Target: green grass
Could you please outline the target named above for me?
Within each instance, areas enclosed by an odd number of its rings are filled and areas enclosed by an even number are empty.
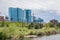
[[[1,34],[0,34],[2,38],[4,36],[6,38],[10,38],[11,37],[16,38],[16,37],[20,38],[20,36],[24,35],[22,36],[30,35],[34,35],[41,36],[48,35],[55,34],[55,28],[42,29],[29,29],[25,27],[21,28],[23,27],[0,27],[0,33],[3,33]]]
[[[57,27],[54,28],[53,26],[53,28],[49,27],[45,27],[38,29],[29,29],[28,26],[29,28],[29,23],[27,24],[28,23],[23,24],[24,23],[12,22],[4,22],[4,27],[0,27],[0,39],[12,38],[10,37],[15,38],[20,38],[27,35],[35,35],[40,36],[49,35],[56,34]],[[9,26],[7,28],[7,23]],[[23,26],[22,28],[22,23],[23,25]],[[0,24],[1,24],[1,23],[0,22]],[[58,29],[59,29],[59,28],[58,27]]]

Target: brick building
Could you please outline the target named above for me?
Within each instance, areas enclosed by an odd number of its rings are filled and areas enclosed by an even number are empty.
[[[2,16],[0,16],[0,21],[4,21],[4,17]]]

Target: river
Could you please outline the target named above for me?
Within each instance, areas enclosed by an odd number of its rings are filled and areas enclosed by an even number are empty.
[[[23,40],[60,40],[60,34],[57,34],[55,35],[46,36],[34,38],[26,38]]]

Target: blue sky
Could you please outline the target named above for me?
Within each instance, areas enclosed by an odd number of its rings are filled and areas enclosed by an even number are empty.
[[[52,19],[56,19],[60,21],[60,0],[0,0],[0,15],[7,16],[9,16],[8,8],[11,7],[15,7],[16,9],[16,7],[24,9],[32,9],[36,17],[40,17],[40,18],[44,19],[45,22],[47,22]]]

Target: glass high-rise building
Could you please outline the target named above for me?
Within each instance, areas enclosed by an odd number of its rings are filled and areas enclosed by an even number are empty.
[[[29,9],[21,10],[23,9],[17,8],[12,8],[10,7],[9,9],[10,21],[17,22],[32,22],[31,17],[31,10]]]
[[[15,8],[9,8],[9,9],[10,21],[17,21],[17,9]]]
[[[19,8],[9,8],[9,9],[10,21],[18,22],[22,22],[23,18],[23,10]]]
[[[25,9],[24,12],[25,10],[24,14],[25,12],[26,22],[32,22],[31,17],[31,13],[33,12],[29,9]]]
[[[19,8],[17,8],[17,14],[18,22],[23,22],[24,16],[23,10]]]

